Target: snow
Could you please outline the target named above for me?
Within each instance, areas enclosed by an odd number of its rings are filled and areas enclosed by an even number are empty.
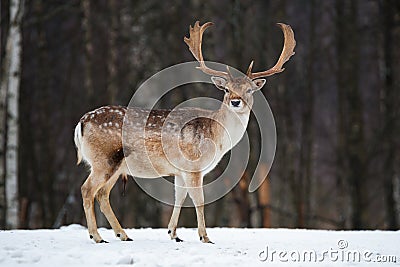
[[[287,266],[291,264],[299,266],[400,266],[400,231],[336,231],[292,229],[249,229],[227,228],[207,228],[208,235],[215,244],[204,244],[200,242],[197,233],[197,229],[181,228],[177,230],[178,236],[186,242],[178,243],[170,240],[166,229],[126,229],[127,234],[135,240],[131,242],[122,242],[115,237],[112,230],[103,228],[99,229],[99,233],[110,243],[106,244],[95,244],[88,236],[87,229],[79,225],[70,225],[60,229],[48,230],[9,230],[0,232],[0,266],[14,266],[18,265],[33,266],[108,266],[130,265],[137,266]],[[310,251],[314,251],[317,257],[315,261],[309,258]],[[343,255],[352,255],[357,252],[362,258],[348,257]],[[375,260],[383,260],[392,262],[381,263]]]

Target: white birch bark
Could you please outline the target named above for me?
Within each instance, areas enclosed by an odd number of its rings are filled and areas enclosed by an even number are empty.
[[[4,71],[7,75],[3,77],[3,81],[1,90],[6,92],[7,110],[6,122],[5,169],[5,184],[6,206],[6,228],[17,228],[19,224],[19,212],[18,189],[18,111],[19,89],[21,73],[21,20],[23,12],[23,0],[10,0],[10,22],[8,38],[7,39]]]

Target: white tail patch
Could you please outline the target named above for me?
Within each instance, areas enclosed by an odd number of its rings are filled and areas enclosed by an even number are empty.
[[[82,129],[81,122],[79,122],[75,128],[74,137],[74,142],[77,149],[77,164],[79,164],[82,160],[81,147]]]

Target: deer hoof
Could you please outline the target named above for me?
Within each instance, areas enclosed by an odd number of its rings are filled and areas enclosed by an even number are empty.
[[[183,240],[178,237],[176,237],[175,240],[177,242],[183,242]]]
[[[200,241],[204,243],[208,243],[213,244],[215,243],[213,242],[206,236],[200,236]]]
[[[109,243],[109,242],[104,240],[100,240],[99,243]]]

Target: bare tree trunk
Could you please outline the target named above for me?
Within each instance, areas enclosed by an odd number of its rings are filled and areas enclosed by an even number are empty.
[[[5,189],[5,149],[6,127],[6,102],[7,92],[8,80],[3,77],[9,77],[9,64],[10,58],[7,52],[5,57],[4,55],[4,60],[1,61],[0,86],[0,228],[5,229],[6,204]],[[3,51],[2,43],[0,43],[0,54],[1,59],[3,59],[2,55]],[[1,16],[5,15],[3,10],[0,15]],[[9,28],[9,21],[7,26],[3,26]],[[0,31],[0,36],[2,38],[1,34],[4,32]],[[2,7],[0,5],[0,12]]]
[[[116,99],[115,100],[116,93],[118,89],[117,76],[117,65],[118,53],[117,40],[119,25],[119,9],[118,2],[120,1],[114,0],[108,1],[109,5],[109,14],[110,18],[109,19],[110,25],[108,50],[109,48],[108,55],[107,63],[108,73],[108,77],[107,86],[108,96],[111,103],[114,103]]]
[[[338,192],[338,200],[339,204],[338,211],[340,219],[338,220],[343,221],[343,228],[350,224],[348,217],[350,212],[349,203],[348,189],[346,181],[347,171],[348,168],[346,158],[346,148],[345,131],[346,127],[345,122],[346,113],[345,106],[345,90],[342,86],[344,82],[339,83],[341,80],[341,74],[342,66],[345,62],[345,55],[342,48],[345,44],[345,36],[341,33],[344,22],[341,21],[341,17],[343,12],[343,2],[336,1],[335,5],[337,10],[335,27],[337,27],[336,32],[336,56],[338,59],[338,68],[336,76],[337,84],[337,133],[336,156],[336,178],[337,176],[336,184]]]
[[[366,153],[364,137],[363,112],[363,105],[359,85],[359,60],[360,54],[359,50],[360,40],[357,19],[357,12],[358,10],[357,1],[344,1],[338,0],[336,4],[337,18],[336,16],[337,30],[337,48],[338,68],[337,75],[339,98],[339,123],[341,124],[339,128],[339,143],[341,147],[339,157],[343,157],[339,161],[345,160],[344,164],[345,172],[341,174],[346,181],[349,189],[351,204],[351,228],[356,229],[362,229],[366,226],[365,221],[366,193],[364,182],[362,181],[366,179],[367,171],[365,167],[365,157]]]
[[[270,181],[269,177],[267,177],[260,186],[258,190],[258,203],[261,208],[261,226],[265,228],[267,228],[271,227],[271,219],[270,198]],[[266,164],[261,165],[260,177],[257,179],[262,179],[267,176],[268,173]]]
[[[307,80],[304,92],[305,96],[304,108],[302,116],[302,121],[300,149],[299,170],[299,176],[298,180],[301,186],[298,190],[303,190],[303,197],[305,220],[305,226],[308,226],[311,211],[312,191],[314,185],[312,182],[312,168],[313,160],[312,156],[313,152],[314,126],[314,73],[313,66],[315,62],[316,47],[315,42],[315,0],[310,1],[311,8],[310,17],[309,52],[306,73]]]
[[[382,7],[383,9],[381,13],[383,17],[383,31],[384,69],[385,70],[384,79],[383,99],[384,125],[384,133],[385,137],[383,141],[386,157],[384,160],[383,178],[383,185],[385,197],[385,221],[387,228],[393,230],[398,229],[398,224],[394,191],[395,168],[396,148],[395,139],[396,123],[397,123],[395,111],[396,102],[395,93],[396,92],[395,87],[393,73],[394,68],[393,63],[393,38],[392,33],[394,26],[394,13],[393,7],[394,1],[388,1],[383,1]]]
[[[5,220],[6,228],[17,228],[19,224],[18,176],[18,106],[19,88],[21,73],[21,21],[23,13],[23,1],[13,0],[10,3],[10,17],[9,32],[7,40],[5,62],[1,86],[1,96],[6,96],[6,138],[0,141],[5,141],[5,168],[2,169],[5,174],[6,213]],[[4,129],[1,134],[4,138]],[[1,120],[5,120],[3,115]]]
[[[90,101],[93,96],[93,90],[92,71],[93,49],[92,31],[91,16],[91,4],[90,0],[82,0],[83,19],[82,20],[82,28],[84,35],[84,39],[85,63],[84,67],[85,71],[85,79],[84,83],[87,96]]]
[[[9,63],[10,59],[8,52],[1,66],[1,77],[0,82],[1,80],[0,95],[0,228],[5,228],[6,203],[5,190],[5,148],[6,126],[6,107],[7,109],[6,101],[7,95],[8,79],[4,78],[9,76]]]
[[[235,203],[237,207],[238,215],[239,215],[240,227],[252,227],[251,220],[251,216],[250,201],[248,192],[249,180],[248,173],[246,172],[245,171],[239,182],[237,186],[233,189],[232,193],[234,198]]]

